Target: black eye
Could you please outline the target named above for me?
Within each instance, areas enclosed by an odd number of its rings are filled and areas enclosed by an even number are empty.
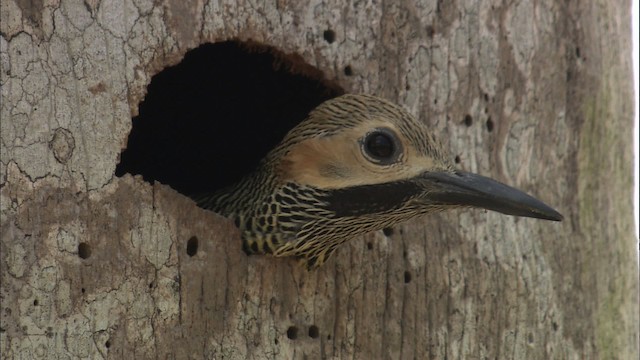
[[[386,129],[378,129],[366,135],[366,136],[362,141],[362,149],[365,156],[373,162],[387,164],[394,162],[399,154],[399,145],[395,135],[390,131]]]
[[[373,133],[366,138],[365,149],[369,155],[375,158],[380,159],[385,159],[393,155],[394,151],[394,147],[392,139],[386,134],[380,133]]]

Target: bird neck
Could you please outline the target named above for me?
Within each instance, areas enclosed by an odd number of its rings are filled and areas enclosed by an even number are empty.
[[[243,216],[259,203],[265,202],[275,190],[276,186],[276,182],[272,172],[267,169],[262,165],[252,173],[246,176],[232,186],[223,189],[216,192],[211,196],[209,209],[222,215],[228,217],[236,217]]]

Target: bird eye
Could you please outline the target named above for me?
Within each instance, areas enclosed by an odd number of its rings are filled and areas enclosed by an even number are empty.
[[[366,141],[365,148],[369,155],[375,158],[382,159],[387,158],[394,154],[394,149],[393,142],[387,134],[379,133],[374,133],[367,137]]]
[[[389,164],[395,161],[399,153],[399,145],[394,133],[387,129],[376,129],[365,136],[363,140],[361,141],[363,153],[370,161],[381,164]]]

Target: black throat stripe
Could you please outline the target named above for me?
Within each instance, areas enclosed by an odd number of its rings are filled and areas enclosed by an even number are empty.
[[[356,216],[380,213],[396,209],[407,201],[421,192],[423,190],[416,183],[408,181],[399,181],[397,182],[358,186],[342,189],[337,189],[328,191],[325,198],[327,205],[327,210],[334,212],[337,217]]]

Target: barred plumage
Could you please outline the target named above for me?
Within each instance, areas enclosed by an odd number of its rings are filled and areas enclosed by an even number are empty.
[[[562,220],[561,215],[541,202],[519,191],[484,177],[455,170],[447,154],[425,126],[400,107],[380,98],[368,95],[345,95],[325,102],[312,111],[306,119],[288,133],[281,143],[266,156],[255,171],[231,187],[218,192],[194,197],[198,205],[234,219],[242,232],[243,248],[248,253],[270,253],[276,256],[297,256],[304,260],[309,269],[322,265],[340,244],[361,234],[387,227],[420,215],[449,208],[465,206],[481,207],[513,215]]]

